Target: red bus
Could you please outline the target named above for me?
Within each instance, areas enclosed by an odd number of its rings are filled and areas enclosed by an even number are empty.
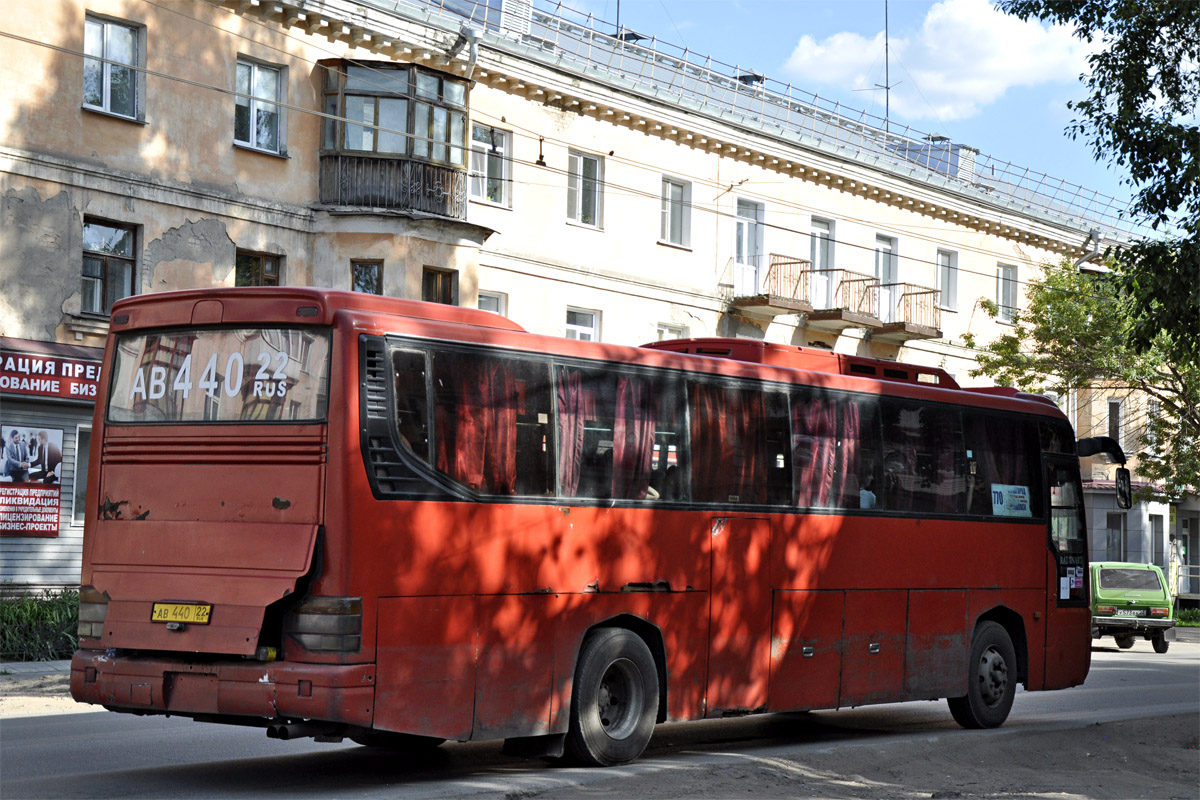
[[[94,424],[80,603],[80,647],[72,662],[72,696],[115,711],[264,726],[270,736],[414,747],[454,740],[505,739],[508,752],[566,756],[602,766],[639,757],[658,722],[948,697],[952,716],[965,727],[998,727],[1008,716],[1017,683],[1038,691],[1082,684],[1090,663],[1087,557],[1077,447],[1069,423],[1051,401],[1005,389],[963,390],[945,371],[748,340],[696,339],[627,347],[533,335],[498,314],[308,287],[177,292],[129,297],[114,306]]]

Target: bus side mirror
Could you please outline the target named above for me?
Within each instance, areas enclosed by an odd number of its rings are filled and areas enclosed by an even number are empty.
[[[1117,504],[1122,509],[1130,509],[1132,505],[1132,494],[1130,473],[1127,468],[1121,467],[1116,470],[1116,475],[1115,482],[1116,486]]]

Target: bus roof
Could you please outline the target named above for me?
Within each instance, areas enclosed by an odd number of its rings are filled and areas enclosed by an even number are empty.
[[[332,324],[334,315],[341,310],[351,310],[470,325],[519,332],[525,331],[520,325],[498,314],[469,308],[388,297],[364,293],[308,287],[241,287],[143,294],[125,298],[114,304],[112,311],[112,329],[170,326],[185,324],[219,324],[260,323],[267,319],[277,322],[293,319],[298,324]]]

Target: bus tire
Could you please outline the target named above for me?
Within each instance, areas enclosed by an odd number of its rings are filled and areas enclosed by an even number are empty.
[[[1163,634],[1159,633],[1153,637],[1152,644],[1154,651],[1159,654],[1165,654],[1169,648],[1169,643]]]
[[[1014,646],[1006,630],[996,622],[986,621],[978,626],[973,637],[968,665],[968,687],[966,696],[947,699],[954,720],[964,728],[975,729],[999,727],[1007,719],[1014,699],[1018,673]]]
[[[1133,647],[1134,643],[1134,636],[1130,634],[1122,634],[1114,637],[1118,648],[1123,649],[1129,649]]]
[[[593,766],[611,766],[630,762],[642,754],[652,736],[659,703],[658,670],[649,648],[637,634],[624,628],[601,628],[588,635],[584,641],[576,669],[571,701],[569,728],[566,740],[566,753],[574,761]]]

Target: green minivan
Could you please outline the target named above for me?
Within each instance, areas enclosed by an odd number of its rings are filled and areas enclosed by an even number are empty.
[[[1093,639],[1112,635],[1120,649],[1129,649],[1138,637],[1151,640],[1156,653],[1166,653],[1169,646],[1164,634],[1176,625],[1172,615],[1172,604],[1161,569],[1153,564],[1113,562],[1100,562],[1091,564],[1091,631]]]

